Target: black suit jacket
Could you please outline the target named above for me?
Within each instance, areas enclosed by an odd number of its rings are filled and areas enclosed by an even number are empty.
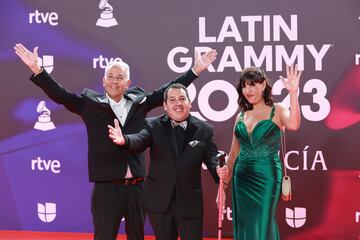
[[[216,171],[217,164],[215,160],[217,153],[217,148],[213,140],[213,127],[193,116],[189,116],[182,153],[178,151],[175,135],[167,115],[163,115],[159,117],[146,119],[145,127],[140,133],[136,134],[126,135],[126,147],[133,151],[143,151],[146,147],[150,146],[150,163],[148,175],[146,178],[143,191],[143,206],[154,211],[162,213],[166,211],[175,192],[176,209],[180,217],[201,217],[203,214],[203,202],[201,176],[202,163],[204,162],[217,183],[219,180]]]
[[[128,163],[134,177],[145,177],[146,173],[145,161],[143,153],[136,153],[117,147],[108,136],[108,130],[107,125],[113,125],[113,121],[116,117],[110,106],[108,99],[105,95],[96,92],[92,90],[86,89],[79,95],[68,91],[64,88],[43,69],[43,72],[35,76],[33,75],[30,79],[38,86],[55,102],[63,105],[70,111],[76,114],[80,115],[86,126],[88,141],[88,163],[89,181],[111,181],[109,180],[124,178]],[[137,133],[143,128],[146,115],[149,111],[158,106],[162,105],[163,99],[163,94],[167,86],[173,83],[179,83],[188,86],[197,76],[190,70],[175,80],[163,85],[158,89],[150,93],[146,93],[143,89],[136,87],[131,88],[124,93],[125,97],[130,100],[132,104],[126,120],[122,129],[125,134],[133,133]]]

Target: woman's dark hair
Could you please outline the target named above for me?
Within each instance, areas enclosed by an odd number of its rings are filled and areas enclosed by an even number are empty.
[[[240,110],[244,112],[253,109],[253,105],[248,102],[246,98],[243,94],[242,90],[246,85],[250,85],[253,86],[257,83],[262,83],[266,80],[266,86],[264,90],[264,94],[263,97],[266,105],[271,106],[273,106],[274,103],[272,93],[272,87],[269,80],[266,76],[265,72],[259,68],[257,67],[250,67],[246,68],[241,72],[239,82],[237,86],[237,91],[239,96],[238,101],[239,106]]]

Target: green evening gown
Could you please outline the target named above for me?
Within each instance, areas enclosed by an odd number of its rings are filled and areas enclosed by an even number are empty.
[[[243,114],[240,115],[240,119],[235,128],[235,135],[240,143],[240,153],[234,165],[233,176],[232,190],[234,237],[235,240],[275,240],[280,238],[276,218],[276,210],[280,194],[282,175],[282,168],[278,154],[281,132],[279,128],[272,120],[275,108],[273,106],[269,119],[262,120],[255,126],[251,135],[249,134],[243,121]]]

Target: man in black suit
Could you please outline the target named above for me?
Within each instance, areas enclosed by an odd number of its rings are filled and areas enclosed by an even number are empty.
[[[150,163],[148,175],[145,181],[143,193],[143,205],[146,209],[157,240],[176,240],[179,234],[182,240],[193,240],[202,239],[203,207],[203,202],[201,180],[201,169],[203,161],[217,183],[218,181],[216,157],[218,153],[217,148],[213,140],[213,127],[195,117],[190,115],[191,106],[186,87],[180,84],[172,84],[165,91],[163,104],[166,114],[158,117],[146,119],[144,128],[137,134],[122,134],[122,129],[116,119],[114,121],[115,127],[109,126],[109,137],[117,144],[123,148],[142,153],[150,145]],[[218,170],[219,176],[225,176],[226,166]]]
[[[112,143],[108,136],[107,125],[112,123],[114,118],[120,121],[125,134],[140,132],[143,126],[146,114],[154,108],[162,104],[164,91],[169,84],[178,82],[187,86],[216,58],[216,51],[212,50],[200,56],[196,54],[194,67],[175,80],[150,93],[146,93],[143,89],[136,87],[130,88],[129,66],[123,62],[112,62],[106,67],[103,79],[105,94],[98,93],[92,90],[86,89],[79,95],[67,91],[42,68],[37,64],[37,47],[31,52],[21,44],[16,44],[14,48],[16,53],[34,74],[31,76],[31,80],[38,86],[54,101],[65,106],[70,111],[80,116],[86,125],[88,141],[88,163],[89,181],[94,183],[91,207],[95,231],[94,239],[116,239],[121,219],[125,217],[125,227],[128,240],[140,240],[144,238],[143,224],[144,220],[140,199],[146,170],[143,153],[136,153],[121,149]]]

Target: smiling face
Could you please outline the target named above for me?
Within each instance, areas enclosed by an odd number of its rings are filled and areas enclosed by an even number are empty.
[[[250,104],[255,105],[264,102],[264,92],[266,85],[266,81],[264,81],[261,83],[256,83],[252,81],[246,81],[245,79],[245,83],[243,87],[242,88],[242,92],[246,99]]]
[[[106,92],[110,98],[117,102],[120,101],[123,96],[124,92],[127,90],[131,83],[131,79],[128,79],[127,72],[128,72],[125,66],[113,65],[106,72],[104,77],[103,78],[103,88],[104,86]]]
[[[163,105],[165,110],[166,111],[168,116],[173,120],[180,122],[185,120],[189,117],[191,106],[191,104],[188,98],[187,94],[185,90],[181,88],[169,88],[167,92],[167,97],[164,101]]]
[[[244,112],[253,109],[254,105],[264,103],[269,106],[273,106],[272,86],[264,71],[257,67],[248,67],[241,72],[239,82],[236,88],[237,92],[239,96],[238,98],[238,102],[240,110]]]

